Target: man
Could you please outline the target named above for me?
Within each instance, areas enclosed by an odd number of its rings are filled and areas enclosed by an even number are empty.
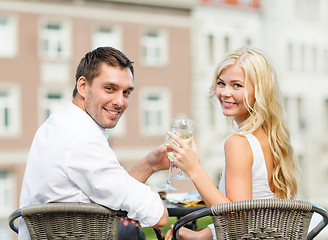
[[[163,144],[151,152],[143,159],[128,173],[124,169],[119,163],[108,144],[105,129],[114,127],[128,106],[129,97],[133,90],[133,81],[134,73],[132,63],[124,54],[117,50],[109,47],[102,47],[87,53],[78,66],[76,73],[76,84],[73,94],[73,100],[64,111],[51,115],[38,130],[34,138],[27,161],[20,199],[20,208],[28,205],[49,202],[94,202],[116,210],[120,209],[128,212],[129,219],[125,221],[125,226],[132,220],[135,224],[143,226],[160,227],[166,224],[168,216],[167,210],[157,193],[151,191],[149,187],[143,184],[154,172],[168,168],[169,161],[166,156],[166,148]],[[19,239],[30,239],[24,221],[20,219],[19,230]]]

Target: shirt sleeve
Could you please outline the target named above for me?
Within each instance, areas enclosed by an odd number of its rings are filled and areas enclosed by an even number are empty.
[[[92,133],[93,134],[85,134],[76,138],[67,155],[67,175],[85,195],[94,202],[108,207],[115,210],[122,210],[127,211],[130,219],[138,220],[143,227],[149,227],[154,225],[159,221],[162,216],[164,211],[164,207],[159,195],[151,190],[150,187],[138,181],[129,175],[127,171],[119,164],[114,153],[108,144],[107,140],[104,135]]]
[[[208,226],[210,229],[212,233],[212,238],[213,240],[217,240],[216,233],[215,229],[214,224],[209,224]]]

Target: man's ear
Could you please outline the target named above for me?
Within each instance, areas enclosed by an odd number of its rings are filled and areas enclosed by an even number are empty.
[[[88,83],[87,84],[87,79],[83,76],[81,76],[77,81],[77,90],[80,96],[82,96],[84,99],[86,95],[86,90]]]

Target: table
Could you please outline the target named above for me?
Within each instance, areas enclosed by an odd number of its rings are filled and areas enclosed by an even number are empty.
[[[168,211],[170,217],[177,217],[177,219],[179,219],[184,216],[190,213],[200,209],[205,208],[205,206],[202,206],[188,207],[182,204],[177,203],[173,203],[166,200],[165,202],[167,207]],[[184,226],[188,228],[189,228],[193,230],[197,230],[197,225],[196,220]]]

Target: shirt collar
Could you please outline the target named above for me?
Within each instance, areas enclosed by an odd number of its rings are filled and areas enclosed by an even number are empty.
[[[98,123],[93,120],[92,117],[79,107],[74,104],[75,103],[70,102],[70,103],[68,108],[70,113],[71,111],[74,114],[79,115],[80,118],[83,119],[94,126],[95,126],[107,139],[109,135],[105,128],[101,127]]]

